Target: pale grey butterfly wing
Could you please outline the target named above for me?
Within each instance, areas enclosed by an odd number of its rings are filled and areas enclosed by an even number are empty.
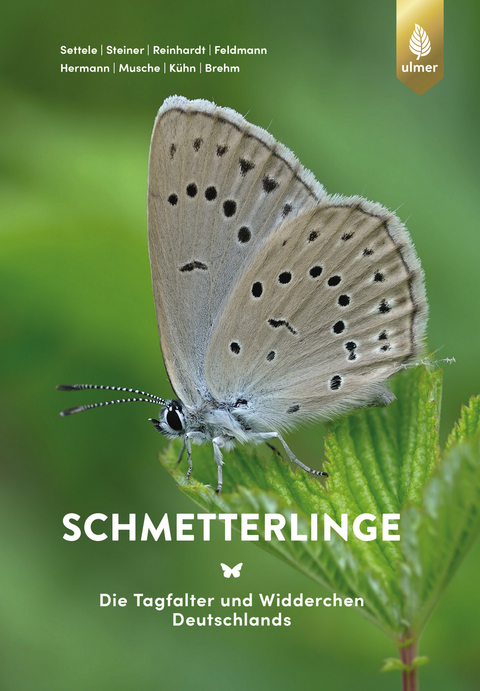
[[[165,101],[158,114],[153,133],[150,151],[148,209],[149,246],[154,296],[162,350],[167,370],[174,390],[185,405],[196,407],[209,395],[204,372],[207,348],[229,296],[267,236],[272,233],[288,218],[317,205],[326,195],[322,187],[309,172],[304,169],[293,154],[264,130],[248,123],[236,112],[202,100],[190,101],[181,97],[171,97]]]
[[[388,402],[393,397],[381,384],[422,349],[427,310],[422,271],[408,234],[399,220],[382,206],[357,198],[332,197],[284,223],[266,239],[239,279],[218,321],[206,354],[206,382],[215,399],[233,404],[238,399],[245,401],[244,418],[251,420],[253,429],[278,430],[309,419],[328,418],[357,406],[375,402]]]
[[[294,455],[279,432],[307,420],[330,417],[361,405],[389,402],[393,397],[383,383],[421,351],[427,314],[423,274],[408,234],[398,219],[382,207],[358,198],[328,197],[313,175],[304,169],[292,153],[263,130],[248,123],[234,111],[203,101],[174,97],[167,99],[157,115],[150,150],[148,208],[149,246],[155,304],[161,344],[167,371],[180,403],[128,388],[92,385],[67,385],[62,389],[103,388],[135,392],[143,397],[79,406],[62,412],[66,415],[102,405],[141,400],[161,405],[159,420],[150,419],[156,429],[170,438],[183,437],[182,453],[186,449],[190,476],[192,469],[191,443],[212,442],[217,471],[217,492],[222,490],[222,449],[230,449],[236,441],[257,443],[278,438],[290,460],[312,474],[326,474],[308,467]]]

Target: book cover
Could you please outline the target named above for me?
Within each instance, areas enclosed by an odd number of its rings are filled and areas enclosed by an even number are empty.
[[[424,689],[463,691],[478,688],[479,593],[478,490],[476,483],[478,408],[473,404],[457,437],[470,437],[442,457],[446,473],[440,476],[429,440],[438,423],[441,370],[444,378],[439,431],[442,450],[462,407],[480,392],[478,296],[480,292],[478,213],[478,47],[475,3],[455,7],[434,3],[386,3],[270,2],[72,3],[50,0],[42,5],[28,2],[3,8],[1,55],[2,133],[1,230],[1,457],[1,686],[5,691],[111,689],[378,689]],[[146,391],[168,400],[180,397],[169,383],[159,344],[147,241],[147,197],[149,148],[155,117],[166,98],[176,95],[232,109],[290,149],[330,195],[360,196],[394,212],[407,227],[424,271],[429,308],[427,353],[406,370],[412,389],[390,384],[400,402],[420,401],[407,412],[419,436],[415,468],[426,468],[409,507],[381,533],[382,516],[393,514],[377,502],[379,527],[372,542],[364,541],[368,519],[353,530],[353,520],[365,511],[361,498],[371,491],[373,507],[388,479],[353,480],[345,446],[333,447],[344,429],[315,422],[285,434],[286,445],[306,464],[318,470],[343,462],[352,500],[362,507],[349,515],[348,540],[343,540],[340,498],[326,520],[328,494],[307,512],[312,484],[336,481],[308,477],[264,446],[223,450],[225,488],[215,495],[217,474],[212,443],[192,447],[193,473],[187,483],[187,456],[174,465],[181,445],[158,434],[148,419],[159,417],[159,404],[118,405],[61,418],[61,409],[110,399],[108,392],[58,391],[55,385],[85,383]],[[394,603],[418,591],[420,600],[406,612],[424,611],[419,583],[437,558],[432,580],[445,568],[427,625],[410,659],[407,630],[395,640]],[[367,562],[375,548],[386,563],[365,572],[370,587],[354,591],[366,562],[356,561],[355,543],[364,545]],[[383,438],[370,429],[373,445],[406,424],[407,406]],[[353,412],[359,428],[383,412]],[[351,459],[363,452],[353,421]],[[393,590],[374,590],[390,568]],[[423,562],[411,538],[423,531],[419,550],[432,549]],[[273,327],[294,330],[283,315],[275,315]],[[424,490],[430,473],[440,490]],[[329,519],[332,553],[322,530]],[[276,182],[267,176],[263,181],[265,195]],[[286,542],[277,539],[282,516]],[[203,268],[185,263],[185,274]],[[113,393],[111,399],[137,395]]]

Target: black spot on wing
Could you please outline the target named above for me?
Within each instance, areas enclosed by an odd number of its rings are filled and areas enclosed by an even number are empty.
[[[283,319],[278,320],[271,318],[269,320],[268,318],[268,323],[274,328],[278,328],[282,326],[284,326],[293,334],[297,334],[297,332],[289,323],[289,322]]]
[[[256,166],[253,162],[243,158],[241,158],[240,160],[239,158],[240,169],[240,173],[243,178],[250,170],[251,170]]]
[[[283,271],[285,272],[280,273],[278,277],[278,282],[281,284],[287,284],[291,281],[292,277],[292,276],[291,272],[287,271]]]
[[[333,376],[330,380],[329,385],[331,390],[338,390],[342,384],[343,380],[342,376],[337,374]]]
[[[213,201],[217,196],[217,191],[215,187],[214,186],[210,186],[206,188],[205,193],[205,198],[209,201]]]
[[[204,270],[208,270],[208,269],[207,265],[199,261],[194,261],[186,264],[179,268],[180,273],[181,272],[190,272],[194,270],[195,269]]]
[[[355,351],[357,347],[357,343],[353,341],[349,341],[345,343],[345,347],[349,354],[348,356],[348,360],[353,361],[357,358]]]
[[[248,243],[251,238],[251,233],[250,229],[246,226],[242,226],[239,230],[237,234],[238,240],[243,244]]]
[[[233,200],[226,200],[223,204],[223,211],[225,216],[227,217],[231,217],[236,213],[237,205],[235,201]]]
[[[263,189],[267,194],[273,192],[277,187],[278,189],[279,184],[275,179],[267,175],[265,175],[262,182]]]
[[[287,409],[287,414],[291,414],[296,412],[300,409],[300,405],[296,404],[294,404]]]
[[[251,292],[254,297],[256,298],[260,298],[263,292],[263,286],[261,282],[257,281],[252,286]]]
[[[391,307],[389,303],[388,303],[386,299],[382,299],[382,300],[378,308],[380,313],[387,313],[390,311]]]

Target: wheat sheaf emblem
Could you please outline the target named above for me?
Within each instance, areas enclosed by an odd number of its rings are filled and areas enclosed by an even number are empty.
[[[415,29],[411,36],[409,44],[410,50],[413,54],[417,55],[417,60],[421,57],[428,55],[431,51],[431,47],[430,40],[425,30],[417,24],[415,24]]]

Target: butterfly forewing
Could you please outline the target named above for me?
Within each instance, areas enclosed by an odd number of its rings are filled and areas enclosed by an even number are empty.
[[[248,123],[235,112],[204,101],[189,101],[180,97],[172,97],[163,104],[155,123],[150,152],[148,208],[149,245],[154,295],[162,350],[172,384],[177,395],[188,405],[198,405],[207,394],[204,367],[208,344],[229,296],[266,237],[275,231],[286,219],[312,208],[326,196],[323,189],[286,148],[277,142],[265,131]]]
[[[221,315],[208,348],[206,359],[206,375],[208,386],[217,400],[232,403],[239,399],[248,403],[253,421],[267,429],[292,426],[298,421],[318,417],[328,418],[340,412],[385,397],[382,383],[418,352],[422,345],[426,314],[426,306],[422,272],[407,233],[396,217],[383,208],[360,199],[335,197],[289,220],[267,238],[249,266],[245,268]]]

